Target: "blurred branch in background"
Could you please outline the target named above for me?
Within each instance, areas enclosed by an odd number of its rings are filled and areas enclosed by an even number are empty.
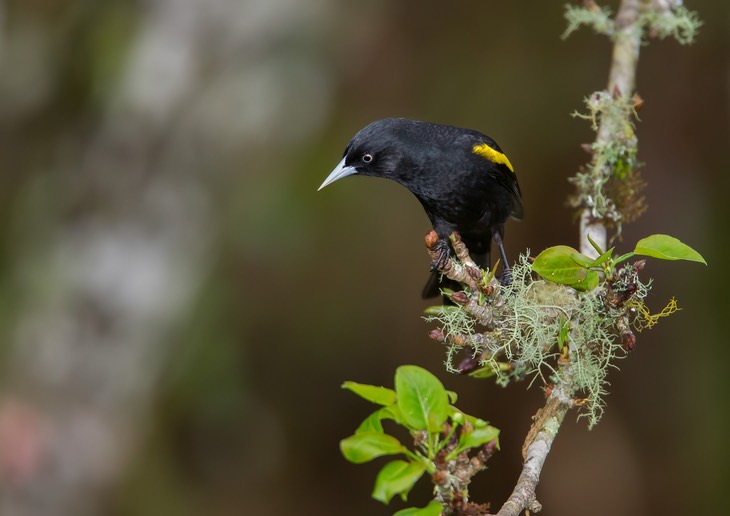
[[[100,489],[113,483],[134,446],[143,412],[147,409],[171,344],[169,337],[210,266],[210,252],[216,237],[208,181],[196,172],[197,161],[180,159],[181,134],[174,132],[177,117],[191,90],[199,86],[197,48],[202,41],[206,18],[199,16],[197,2],[149,2],[127,62],[121,66],[119,87],[104,106],[86,138],[69,143],[75,134],[56,134],[60,141],[49,141],[47,166],[57,169],[38,178],[41,195],[51,197],[61,216],[46,229],[44,242],[31,242],[32,249],[19,250],[25,279],[32,281],[13,338],[6,365],[5,398],[0,414],[9,435],[0,468],[8,487],[2,499],[2,513],[21,515],[80,515],[98,511]],[[12,439],[23,435],[34,452],[15,456],[21,450]],[[44,41],[45,34],[37,33],[50,62],[57,41]],[[23,421],[13,418],[20,406],[26,415]],[[31,425],[33,432],[23,432],[19,425]]]
[[[258,2],[177,0],[151,0],[132,5],[119,1],[87,5],[83,2],[3,4],[5,28],[0,35],[0,57],[2,65],[0,123],[6,145],[2,152],[6,164],[3,214],[16,241],[4,247],[10,280],[21,297],[6,331],[5,371],[0,400],[0,510],[3,514],[71,516],[98,513],[102,494],[115,482],[135,448],[179,329],[199,288],[208,275],[221,239],[225,177],[238,171],[239,154],[267,139],[289,114],[281,87],[290,68],[263,60],[257,75],[243,74],[243,64],[276,57],[278,43],[288,35],[292,23],[303,20],[302,9]],[[322,119],[314,116],[308,121],[296,121],[278,136],[287,142]],[[310,110],[324,106],[313,101]]]

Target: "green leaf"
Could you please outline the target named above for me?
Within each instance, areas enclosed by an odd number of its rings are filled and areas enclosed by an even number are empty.
[[[402,453],[406,448],[394,437],[387,434],[375,432],[361,432],[340,441],[340,448],[342,453],[347,460],[356,464],[364,463],[381,456]]]
[[[637,243],[634,252],[637,254],[667,260],[685,260],[697,262],[707,265],[705,259],[696,251],[689,246],[677,239],[668,235],[659,234],[655,234],[641,240]]]
[[[479,418],[464,413],[460,410],[453,406],[449,407],[450,416],[453,422],[457,424],[463,425],[464,421],[468,421],[472,426],[474,428],[482,428],[488,426],[488,422]]]
[[[573,284],[569,285],[576,290],[583,292],[586,292],[592,290],[598,286],[600,278],[599,274],[595,271],[591,270],[586,270],[586,277],[578,283]]]
[[[636,254],[632,251],[624,254],[613,260],[613,265],[614,267],[618,264],[634,256]]]
[[[591,262],[587,267],[596,267],[601,265],[610,259],[616,247],[612,247],[607,251]]]
[[[490,364],[488,365],[477,369],[468,373],[470,377],[476,378],[483,379],[489,378],[494,376],[497,374],[497,370]]]
[[[496,375],[499,372],[505,372],[510,370],[512,366],[506,362],[498,362],[496,367],[492,364],[488,364],[485,366],[475,370],[469,373],[470,377],[482,379],[489,378]]]
[[[443,508],[439,502],[432,500],[426,507],[422,508],[416,508],[414,507],[401,510],[395,513],[393,516],[441,516]]]
[[[396,399],[395,391],[391,389],[379,386],[368,385],[350,381],[346,381],[341,386],[343,389],[347,389],[370,402],[381,405],[391,405],[395,403]]]
[[[586,234],[587,239],[591,245],[596,251],[599,255],[605,254],[602,248],[591,238],[590,234]]]
[[[428,307],[424,310],[424,314],[429,315],[437,316],[448,315],[457,312],[461,311],[461,307],[455,306],[436,305]]]
[[[561,322],[561,325],[558,337],[558,348],[562,353],[563,348],[568,342],[568,340],[570,325],[569,319],[563,318]]]
[[[456,403],[456,402],[458,399],[458,395],[456,392],[449,390],[445,391],[447,392],[449,403]]]
[[[394,405],[391,406],[383,407],[374,412],[364,420],[356,430],[355,434],[371,432],[382,433],[384,432],[381,421],[387,419],[393,420],[400,423],[401,419],[399,409]]]
[[[571,258],[578,264],[586,268],[590,267],[594,260],[591,258],[577,251],[575,251],[571,254]]]
[[[424,430],[431,432],[438,432],[446,420],[449,412],[449,404],[447,392],[440,381],[430,372],[417,366],[406,365],[398,368],[395,375],[395,387],[397,395],[397,405],[400,410],[403,422],[409,429],[417,431]]]
[[[382,414],[382,409],[379,409],[366,418],[359,426],[355,431],[355,434],[368,433],[384,433],[384,430],[381,421],[383,419]]]
[[[577,262],[576,258],[580,259],[583,256],[576,250],[568,246],[558,245],[544,250],[537,256],[532,266],[534,272],[546,279],[556,283],[570,285],[578,283],[582,281],[586,278],[588,270],[586,266]]]
[[[465,414],[466,419],[467,419],[474,428],[481,428],[486,427],[488,426],[488,422],[477,417]]]
[[[394,495],[400,494],[402,499],[405,500],[409,491],[426,470],[426,466],[418,462],[408,462],[401,460],[395,460],[388,463],[381,469],[376,478],[374,489],[372,493],[372,497],[386,504],[389,502]]]
[[[466,449],[479,447],[498,438],[500,430],[491,426],[483,426],[485,427],[476,428],[469,432],[465,432],[460,436],[459,443],[454,454],[457,454]]]

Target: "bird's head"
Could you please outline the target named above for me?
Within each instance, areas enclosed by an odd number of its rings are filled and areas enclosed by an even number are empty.
[[[381,177],[395,180],[399,180],[399,164],[403,156],[398,129],[401,124],[401,119],[383,119],[372,123],[358,132],[346,147],[342,160],[328,176],[320,186],[319,190],[340,179],[354,174],[368,176]]]

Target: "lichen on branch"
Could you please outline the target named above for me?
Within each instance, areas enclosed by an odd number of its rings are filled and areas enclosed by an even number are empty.
[[[440,326],[429,335],[445,346],[447,369],[453,372],[464,372],[480,377],[494,377],[500,385],[506,385],[512,381],[527,378],[539,382],[546,388],[562,382],[560,363],[570,363],[573,390],[580,398],[577,404],[591,427],[597,423],[602,415],[609,371],[633,346],[632,326],[636,320],[637,307],[644,307],[644,300],[650,287],[639,280],[640,267],[627,265],[595,289],[584,292],[535,277],[527,256],[523,255],[512,269],[513,281],[509,286],[501,286],[494,280],[485,288],[467,289],[450,296],[457,306],[435,307],[429,310],[428,320]],[[450,279],[457,278],[465,266],[452,256],[442,271]],[[465,366],[457,360],[466,351],[468,357]],[[455,244],[460,247],[464,245],[456,235]],[[625,345],[630,339],[632,346]]]
[[[677,0],[623,0],[616,16],[612,20],[610,10],[589,0],[581,6],[567,5],[565,15],[568,24],[564,38],[582,26],[592,27],[595,32],[609,36],[613,41],[612,63],[607,88],[592,94],[585,100],[589,112],[578,116],[589,119],[597,133],[595,141],[586,147],[592,159],[569,180],[577,188],[570,201],[571,205],[581,210],[581,252],[591,253],[586,238],[590,234],[603,248],[607,247],[609,229],[613,231],[613,237],[620,237],[623,223],[635,220],[647,208],[640,191],[645,187],[639,172],[637,139],[634,132],[634,121],[643,101],[635,92],[635,77],[640,47],[647,38],[673,37],[683,45],[693,41],[701,24],[697,14],[688,10]]]

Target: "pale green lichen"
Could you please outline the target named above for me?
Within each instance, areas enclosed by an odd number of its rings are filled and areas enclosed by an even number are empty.
[[[571,381],[583,411],[580,417],[586,417],[590,428],[598,422],[602,414],[608,386],[608,373],[626,353],[618,330],[619,320],[627,316],[628,306],[611,304],[608,300],[609,290],[614,297],[629,292],[627,296],[633,304],[642,303],[650,288],[640,282],[636,271],[629,265],[618,271],[611,283],[605,282],[590,292],[578,292],[569,287],[538,279],[534,276],[527,255],[522,255],[512,270],[513,280],[512,285],[502,288],[498,296],[489,299],[494,303],[494,327],[483,329],[462,307],[449,307],[440,314],[432,316],[428,319],[441,324],[448,344],[450,336],[460,336],[460,345],[452,344],[447,347],[447,370],[457,372],[454,362],[457,353],[464,349],[463,335],[479,335],[473,341],[472,354],[481,358],[481,365],[493,369],[497,383],[505,385],[514,380],[528,376],[545,384],[561,382],[558,360],[567,360],[571,369]],[[505,361],[512,364],[508,371],[503,370]]]
[[[474,331],[476,324],[476,320],[460,307],[454,306],[444,306],[439,309],[433,310],[431,314],[424,317],[424,320],[428,322],[436,322],[442,330],[444,335],[444,339],[448,342],[453,342],[455,336],[471,335]],[[455,362],[457,356],[464,347],[453,343],[448,346],[445,364],[447,371],[451,373],[458,373],[459,370]],[[478,350],[474,348],[473,354],[475,357]]]
[[[643,5],[636,24],[636,30],[641,31],[642,39],[646,36],[663,38],[672,37],[684,46],[693,43],[698,33],[702,23],[697,13],[689,10],[678,2],[673,5],[668,0],[664,6],[656,2],[647,2]],[[584,26],[591,28],[595,33],[611,37],[615,35],[616,29],[612,11],[608,8],[600,6],[593,2],[586,2],[581,6],[566,4],[564,16],[568,25],[560,38],[565,39],[580,28]]]
[[[591,216],[613,226],[617,236],[621,235],[621,223],[635,220],[646,208],[645,198],[641,195],[644,185],[640,172],[641,164],[637,161],[638,143],[635,133],[636,105],[641,102],[639,98],[628,98],[618,95],[611,95],[606,90],[594,93],[585,99],[586,113],[573,112],[573,116],[589,120],[594,130],[598,130],[599,124],[604,122],[613,128],[614,135],[609,141],[598,140],[590,146],[592,160],[569,180],[576,188],[576,193],[571,199],[571,203],[574,207],[590,210]]]
[[[595,4],[588,6],[576,6],[568,4],[565,8],[564,16],[568,24],[561,38],[565,39],[582,26],[586,26],[591,28],[598,34],[612,36],[614,31],[614,24],[611,9],[604,7],[600,7]]]
[[[648,30],[650,35],[654,35],[663,39],[668,37],[672,37],[682,45],[687,45],[693,43],[698,33],[702,23],[697,13],[689,10],[683,6],[679,6],[675,8],[659,9],[651,9],[646,11],[641,18],[642,23]]]

